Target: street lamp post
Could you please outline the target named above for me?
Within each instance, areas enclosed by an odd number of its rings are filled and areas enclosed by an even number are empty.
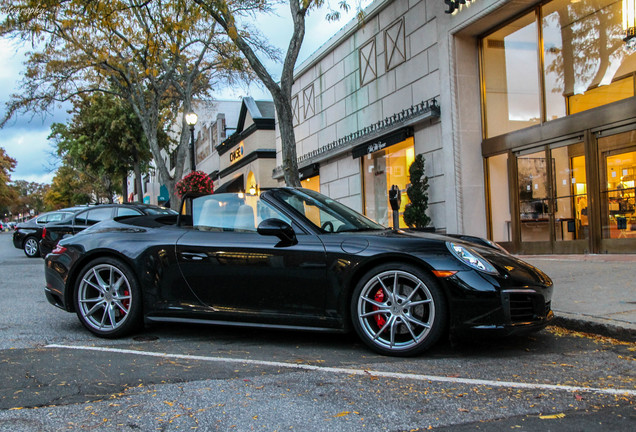
[[[190,147],[190,168],[193,173],[196,169],[195,159],[194,138],[194,126],[196,125],[198,118],[197,114],[191,111],[185,115],[186,122],[189,126],[191,134]]]

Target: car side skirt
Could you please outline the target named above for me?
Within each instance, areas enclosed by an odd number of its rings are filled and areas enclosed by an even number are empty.
[[[168,322],[179,323],[200,324],[226,326],[241,327],[263,328],[272,329],[282,329],[308,331],[331,333],[346,333],[347,330],[340,328],[317,327],[309,326],[274,324],[245,322],[202,319],[155,316],[146,316],[145,318],[146,322]]]

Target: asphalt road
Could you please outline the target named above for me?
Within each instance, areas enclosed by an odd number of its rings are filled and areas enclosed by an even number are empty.
[[[0,431],[116,430],[121,431],[178,430],[263,431],[358,431],[467,430],[588,431],[600,430],[629,431],[636,429],[636,345],[570,332],[553,326],[532,336],[501,339],[477,339],[442,343],[421,357],[406,359],[383,357],[370,352],[353,336],[201,326],[154,326],[132,337],[116,340],[97,339],[84,330],[75,316],[49,305],[43,294],[44,272],[42,259],[29,259],[12,246],[10,234],[0,232]]]

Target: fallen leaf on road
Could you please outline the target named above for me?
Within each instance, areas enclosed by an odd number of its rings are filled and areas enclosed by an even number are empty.
[[[565,416],[565,414],[561,413],[557,414],[549,415],[540,415],[539,418],[542,419],[555,419],[564,418]]]

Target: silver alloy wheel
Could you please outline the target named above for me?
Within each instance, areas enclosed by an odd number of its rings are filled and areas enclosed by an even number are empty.
[[[401,351],[413,349],[423,342],[431,331],[435,318],[436,306],[430,291],[426,284],[418,277],[408,272],[399,270],[389,270],[378,274],[371,278],[363,287],[357,301],[357,318],[364,334],[371,342],[379,347],[392,351]]]
[[[32,257],[36,256],[38,253],[38,247],[39,247],[38,243],[36,239],[32,237],[29,237],[25,242],[24,246],[24,250],[27,255],[27,256]]]
[[[132,300],[132,291],[129,281],[121,270],[110,264],[98,264],[91,268],[83,275],[77,292],[79,312],[85,323],[94,329],[103,332],[111,332],[122,326],[129,315]]]

